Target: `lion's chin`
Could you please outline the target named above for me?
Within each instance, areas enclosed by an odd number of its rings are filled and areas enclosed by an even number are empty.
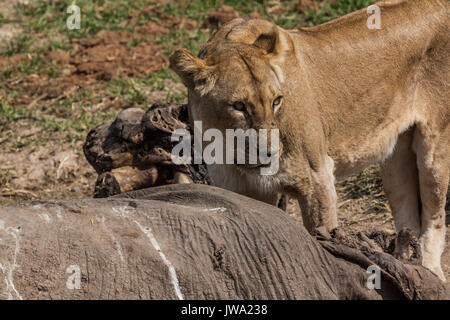
[[[266,167],[270,167],[270,164],[247,164],[243,165],[239,165],[237,166],[252,170],[253,169],[263,168]]]
[[[266,168],[270,168],[270,164],[253,164],[255,165],[247,164],[243,164],[239,165],[239,164],[235,167],[243,174],[252,176],[257,175],[261,175],[261,169]]]

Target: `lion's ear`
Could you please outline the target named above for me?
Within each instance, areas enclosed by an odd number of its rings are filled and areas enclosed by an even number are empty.
[[[267,54],[275,54],[273,55],[279,54],[286,50],[286,46],[284,37],[276,26],[274,26],[267,31],[259,35],[253,44],[255,46],[266,51]]]
[[[215,80],[214,74],[211,67],[207,66],[204,60],[197,57],[187,49],[178,49],[170,57],[170,68],[175,71],[185,85],[189,88],[194,89],[202,95],[206,94],[214,86]]]
[[[171,69],[175,71],[181,79],[185,85],[189,87],[194,86],[194,79],[197,74],[200,73],[205,66],[205,62],[201,59],[197,57],[192,53],[188,50],[183,48],[177,50],[171,55],[170,60],[170,65]]]

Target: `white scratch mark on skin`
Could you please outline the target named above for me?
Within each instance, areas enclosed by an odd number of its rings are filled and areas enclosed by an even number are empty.
[[[184,299],[179,286],[179,281],[178,281],[175,269],[171,263],[166,257],[162,251],[156,239],[152,233],[150,227],[145,227],[145,228],[138,222],[134,220],[135,224],[136,223],[143,233],[145,233],[150,240],[155,250],[157,250],[163,261],[169,269],[169,272],[171,277],[175,292],[179,300],[184,300]]]
[[[209,208],[202,210],[204,211],[219,212],[225,212],[227,209],[224,207],[219,207],[215,208],[213,208],[207,209]]]
[[[41,214],[39,216],[48,223],[50,223],[51,219],[49,215],[45,213]]]
[[[105,222],[105,218],[106,217],[102,216],[101,220],[103,228],[104,228],[109,235],[119,255],[121,261],[124,262],[126,262],[125,261],[122,249],[119,242],[116,239],[113,233],[107,227]]]
[[[20,242],[18,236],[19,230],[11,227],[5,228],[5,224],[4,221],[0,220],[0,230],[4,230],[8,234],[12,236],[15,240],[15,247],[13,259],[13,263],[8,267],[7,267],[0,263],[0,270],[6,275],[5,279],[6,287],[6,291],[8,294],[8,300],[13,300],[14,298],[12,293],[15,293],[16,299],[23,300],[23,299],[19,293],[16,289],[13,280],[14,270],[19,266],[17,263],[17,256],[20,250]]]
[[[63,219],[62,215],[61,210],[62,209],[58,208],[57,213],[56,215],[59,220],[62,220]]]
[[[128,214],[132,212],[133,210],[128,207],[124,206],[125,207],[120,207],[116,208],[114,207],[112,208],[113,212],[117,213],[119,215],[124,218],[129,218]]]

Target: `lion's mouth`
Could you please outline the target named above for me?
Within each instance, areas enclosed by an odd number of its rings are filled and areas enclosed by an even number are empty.
[[[262,164],[248,164],[242,165],[243,167],[251,169],[266,168],[270,167],[271,164],[270,163],[268,164],[264,164],[260,163]]]
[[[246,164],[238,164],[238,168],[239,167],[244,169],[253,170],[264,168],[269,168],[273,165],[273,161],[279,161],[279,154],[276,154],[269,159],[271,160],[267,163],[263,163],[258,161],[258,163],[254,164],[244,163]]]

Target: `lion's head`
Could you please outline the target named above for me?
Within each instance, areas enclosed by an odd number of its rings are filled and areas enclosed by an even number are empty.
[[[223,132],[227,129],[277,129],[285,105],[290,99],[285,84],[286,80],[283,70],[283,63],[289,53],[291,45],[285,31],[270,22],[256,19],[251,20],[235,19],[221,28],[206,44],[200,52],[198,57],[185,49],[179,49],[170,58],[171,67],[180,77],[188,89],[189,107],[191,122],[195,120],[201,120],[204,129],[215,128]],[[278,152],[280,156],[282,151],[281,143]],[[268,145],[270,145],[270,135],[268,135]]]

